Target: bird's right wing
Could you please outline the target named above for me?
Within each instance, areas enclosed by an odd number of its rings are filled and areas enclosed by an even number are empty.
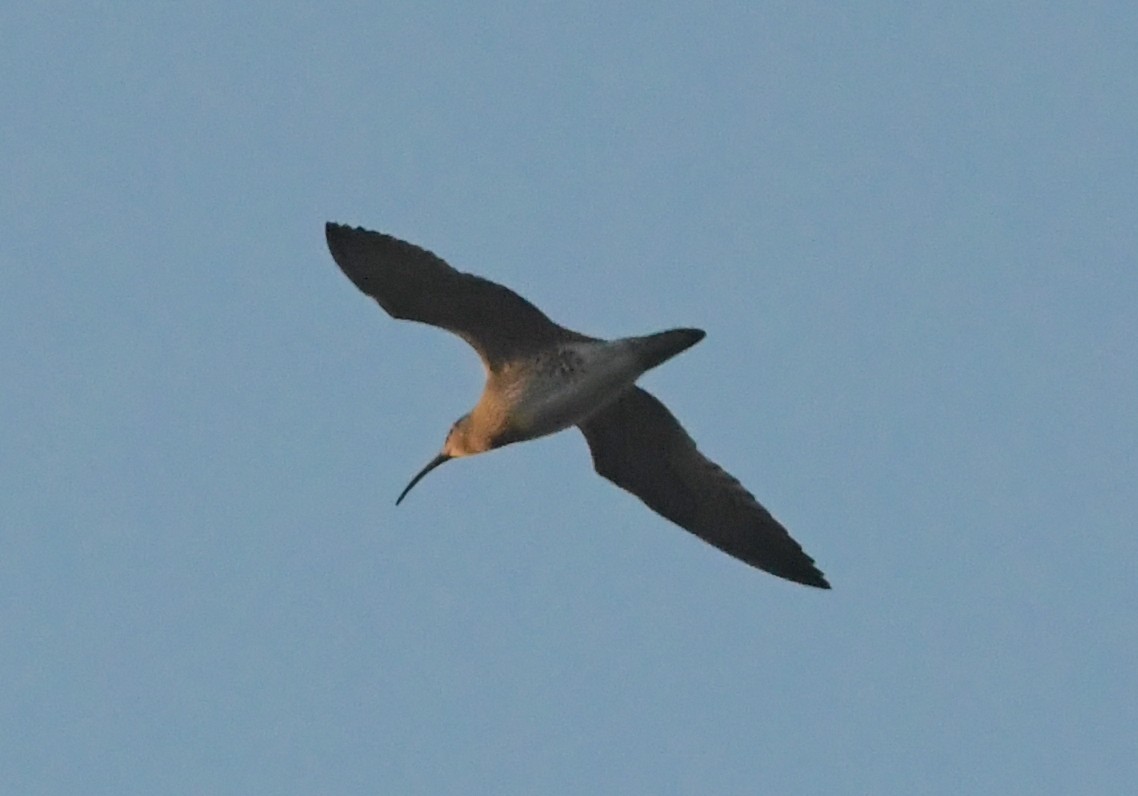
[[[349,279],[363,292],[373,298],[394,318],[416,321],[446,329],[460,336],[474,348],[489,368],[518,355],[565,340],[589,339],[556,324],[532,304],[508,288],[486,279],[456,270],[431,252],[388,235],[328,222],[326,226],[327,244],[334,259]]]
[[[713,545],[744,562],[782,578],[821,588],[830,588],[824,576],[784,527],[732,476],[703,455],[673,415],[658,399],[640,388],[634,388],[580,425],[591,451],[597,473],[640,498],[650,508]]]

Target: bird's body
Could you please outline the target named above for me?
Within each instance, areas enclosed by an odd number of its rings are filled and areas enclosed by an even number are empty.
[[[488,375],[479,403],[452,426],[440,454],[418,473],[397,500],[397,504],[429,471],[452,458],[472,455],[578,426],[586,438],[598,473],[636,495],[652,509],[733,556],[776,575],[808,585],[830,588],[823,575],[787,532],[734,478],[705,457],[664,405],[634,384],[639,376],[702,340],[705,332],[695,329],[676,329],[643,336],[601,341],[559,326],[524,299],[501,285],[455,270],[433,254],[391,236],[329,223],[325,233],[333,257],[348,277],[394,317],[438,326],[458,334],[478,351]]]
[[[579,424],[627,391],[654,360],[649,354],[672,356],[702,339],[703,333],[696,330],[675,330],[657,335],[611,340],[581,341],[564,343],[532,356],[509,362],[488,374],[487,385],[473,414],[485,405],[487,417],[504,417],[508,419],[508,442],[522,441],[548,435]]]

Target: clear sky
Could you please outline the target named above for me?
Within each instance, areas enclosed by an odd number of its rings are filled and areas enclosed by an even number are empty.
[[[1123,793],[1138,780],[1138,11],[1134,3],[730,3],[192,3],[121,3],[5,3],[0,19],[0,792],[9,794],[620,793],[1036,794]],[[818,560],[834,591],[813,591],[752,570],[691,537],[596,475],[576,430],[440,468],[395,508],[394,498],[480,393],[482,367],[457,337],[388,318],[339,273],[322,240],[325,220],[367,225],[429,247],[457,266],[508,284],[567,326],[604,337],[701,326],[708,338],[642,380],[680,417],[705,452],[743,480]]]

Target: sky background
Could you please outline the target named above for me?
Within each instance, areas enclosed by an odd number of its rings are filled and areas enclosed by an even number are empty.
[[[1122,794],[1138,781],[1138,9],[1130,2],[980,3],[493,3],[43,3],[5,3],[0,21],[0,792],[15,794],[654,793]],[[740,478],[815,557],[835,588],[817,592],[750,569],[688,535],[593,473],[584,439],[575,431],[446,466],[426,479],[397,510],[393,499],[480,394],[482,366],[457,337],[390,319],[338,272],[322,240],[327,219],[388,231],[517,290],[566,326],[606,337],[701,326],[708,339],[644,378],[713,458]]]

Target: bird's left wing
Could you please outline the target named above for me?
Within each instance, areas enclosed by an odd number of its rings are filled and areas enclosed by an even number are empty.
[[[788,580],[825,589],[831,588],[822,573],[789,533],[735,478],[704,456],[671,412],[656,398],[640,388],[634,388],[580,425],[591,451],[596,472],[635,495],[655,511],[718,548],[751,565]]]

